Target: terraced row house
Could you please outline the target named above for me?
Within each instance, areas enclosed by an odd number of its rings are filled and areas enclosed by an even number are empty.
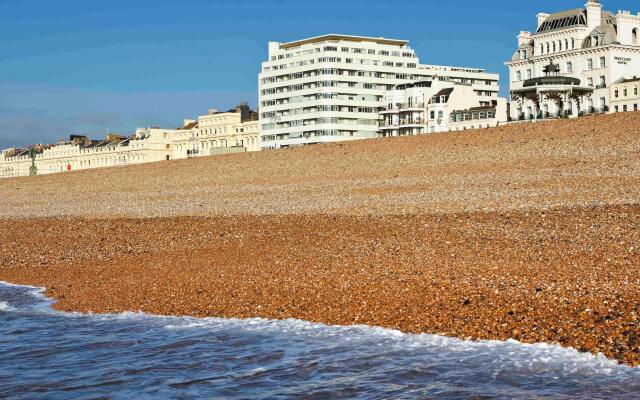
[[[640,77],[636,76],[629,78],[621,78],[613,83],[611,89],[612,94],[611,101],[611,108],[612,112],[617,112],[640,111]]]
[[[0,154],[0,177],[26,176],[31,173],[30,168],[35,163],[38,175],[107,167],[120,166],[194,157],[225,154],[260,150],[257,113],[250,110],[245,102],[234,109],[226,112],[221,112],[211,109],[207,115],[201,116],[196,120],[185,120],[183,126],[177,129],[166,129],[154,127],[138,129],[133,136],[123,136],[109,133],[104,140],[92,140],[86,136],[72,135],[68,141],[61,141],[52,145],[37,145],[27,149],[5,149]]]

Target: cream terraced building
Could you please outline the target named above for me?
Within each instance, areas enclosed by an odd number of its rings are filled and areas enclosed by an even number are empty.
[[[47,146],[42,145],[34,146],[35,154],[35,165],[39,175],[107,167],[112,167],[202,156],[209,156],[260,150],[257,115],[243,103],[235,109],[225,112],[210,110],[208,114],[195,120],[185,120],[183,127],[178,129],[144,128],[138,129],[133,137],[125,137],[114,134],[107,135],[106,140],[91,140],[85,136],[71,136],[70,140]],[[0,177],[29,176],[32,163],[31,149],[7,149],[0,152]]]
[[[544,94],[527,98],[514,98],[511,102],[511,119],[516,120],[544,117],[571,116],[575,117],[581,114],[611,111],[611,85],[618,80],[640,75],[640,14],[635,15],[628,11],[619,11],[615,14],[604,10],[599,1],[588,1],[584,7],[552,14],[541,13],[537,15],[537,27],[535,32],[521,31],[518,37],[518,48],[511,60],[505,63],[509,68],[510,87],[511,93],[518,93],[526,89],[526,84],[544,76],[546,66],[558,66],[561,77],[577,79],[574,85],[579,88],[578,93],[586,93],[585,87],[593,91],[586,96],[581,105],[577,96],[570,97],[571,87],[564,87],[556,93],[548,91]]]
[[[102,141],[91,141],[85,136],[71,136],[70,140],[49,146],[36,146],[35,163],[39,175],[105,167],[119,166],[160,161],[170,158],[171,150],[170,145],[172,136],[177,134],[179,130],[169,130],[153,128],[147,129],[138,129],[135,135],[130,138],[113,135],[109,135]],[[0,177],[28,176],[32,160],[30,154],[30,149],[6,149],[0,156]]]
[[[392,90],[399,84],[421,81],[443,81],[468,84],[484,105],[489,105],[498,98],[499,76],[474,68],[421,65],[417,56],[407,41],[381,38],[331,34],[287,43],[269,42],[269,60],[263,63],[259,79],[260,126],[261,147],[266,148],[277,148],[319,143],[371,138],[378,136],[380,104],[386,91]]]
[[[613,83],[611,87],[611,108],[612,112],[640,111],[640,78],[634,75],[632,78],[626,79],[627,78],[621,79]]]
[[[198,117],[197,121],[185,120],[184,127],[173,137],[172,148],[172,158],[176,159],[199,156],[206,156],[242,152],[252,152],[260,150],[260,144],[258,114],[250,109],[246,103],[241,103],[237,108],[224,112],[211,109],[207,115]]]

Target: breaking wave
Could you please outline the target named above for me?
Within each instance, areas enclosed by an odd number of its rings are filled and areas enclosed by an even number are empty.
[[[623,366],[601,355],[596,356],[549,344],[524,344],[514,341],[469,341],[427,334],[415,335],[388,329],[364,326],[329,326],[296,320],[233,319],[154,316],[140,313],[126,313],[114,315],[83,315],[54,312],[40,288],[0,284],[0,318],[0,343],[0,375],[11,379],[0,379],[0,398],[17,393],[17,398],[48,398],[62,395],[86,398],[109,393],[117,398],[195,398],[200,397],[278,399],[302,396],[306,398],[458,398],[537,398],[541,397],[606,399],[631,397],[640,392],[640,370]]]

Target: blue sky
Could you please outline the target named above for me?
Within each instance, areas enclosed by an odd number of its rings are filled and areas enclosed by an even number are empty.
[[[502,64],[514,53],[517,33],[523,29],[534,29],[536,13],[583,7],[584,0],[541,0],[530,2],[447,0],[424,1],[338,0],[309,1],[299,0],[111,0],[107,1],[75,0],[0,0],[0,148],[37,142],[52,142],[74,133],[85,133],[99,138],[109,131],[130,133],[137,127],[153,125],[168,127],[179,126],[184,118],[193,118],[211,108],[229,108],[246,99],[255,108],[257,100],[257,75],[262,61],[266,59],[268,41],[287,41],[329,33],[387,37],[409,40],[423,63],[479,67],[501,74],[502,94],[507,94],[506,69]],[[638,0],[603,1],[607,10],[629,9],[637,13]]]

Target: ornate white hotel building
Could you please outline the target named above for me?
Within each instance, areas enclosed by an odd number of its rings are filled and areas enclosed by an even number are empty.
[[[442,81],[469,85],[481,106],[491,106],[498,98],[498,74],[490,74],[481,69],[471,68],[421,65],[417,56],[404,40],[331,34],[287,43],[270,42],[268,54],[269,60],[263,63],[259,79],[260,129],[262,148],[277,148],[318,143],[370,138],[378,137],[379,113],[383,105],[385,92],[395,89],[397,85],[425,81]]]
[[[596,112],[610,112],[613,93],[611,86],[614,82],[640,76],[640,14],[634,15],[628,11],[619,11],[615,14],[604,10],[599,1],[588,1],[584,7],[552,14],[541,13],[537,15],[537,27],[535,32],[521,31],[518,37],[518,48],[510,61],[505,63],[509,67],[510,85],[512,97],[510,114],[513,120],[577,115]]]

